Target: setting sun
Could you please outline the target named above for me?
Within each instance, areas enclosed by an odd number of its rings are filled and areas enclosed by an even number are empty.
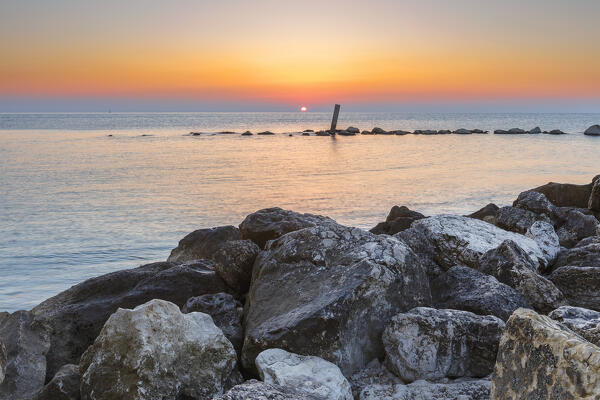
[[[302,112],[306,112],[307,111],[307,107],[303,106],[300,108],[301,113]]]

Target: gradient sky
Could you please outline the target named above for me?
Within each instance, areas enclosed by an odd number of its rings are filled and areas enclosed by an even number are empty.
[[[598,23],[600,0],[414,0],[294,1],[272,0],[113,0],[93,1],[71,0],[0,0],[0,111],[59,110],[136,110],[293,109],[306,104],[311,110],[329,106],[334,102],[368,108],[389,105],[400,107],[408,105],[439,106],[461,104],[468,108],[483,104],[551,107],[561,106],[586,112],[600,106],[600,30]]]

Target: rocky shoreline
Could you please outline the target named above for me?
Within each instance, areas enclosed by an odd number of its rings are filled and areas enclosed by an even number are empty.
[[[84,281],[28,310],[0,314],[0,399],[174,399],[219,399],[223,400],[270,399],[398,400],[419,399],[600,399],[600,174],[587,185],[550,183],[519,194],[512,206],[500,207],[490,204],[469,215],[425,215],[402,206],[394,206],[386,219],[370,231],[344,226],[327,217],[272,208],[250,213],[238,227],[227,226],[196,230],[182,239],[166,261],[118,271]]]

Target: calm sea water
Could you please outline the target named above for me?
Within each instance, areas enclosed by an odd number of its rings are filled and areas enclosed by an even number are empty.
[[[536,135],[513,136],[487,135],[313,137],[289,136],[283,132],[327,128],[329,113],[297,113],[0,114],[0,310],[28,309],[42,300],[89,277],[166,258],[179,239],[194,229],[241,222],[245,215],[261,208],[273,206],[327,215],[344,224],[368,228],[383,220],[394,203],[426,213],[469,213],[490,202],[509,204],[520,191],[551,181],[586,183],[600,171],[600,138],[586,137],[582,133],[587,127],[600,122],[600,114],[451,114],[341,113],[340,125],[369,129],[376,125],[386,129],[444,129],[471,128],[492,129],[524,128],[561,129],[571,134],[562,136]],[[247,130],[279,132],[274,136],[205,135],[196,137],[183,136],[190,131]]]

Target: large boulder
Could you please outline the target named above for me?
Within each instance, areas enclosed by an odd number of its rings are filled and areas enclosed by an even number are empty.
[[[405,206],[394,206],[388,215],[385,222],[381,222],[369,231],[376,234],[384,234],[393,235],[409,228],[414,221],[425,218],[423,214],[411,210]]]
[[[35,321],[31,313],[27,311],[18,311],[12,314],[6,313],[0,313],[0,342],[4,342],[5,350],[5,369],[4,380],[0,385],[0,400],[14,400],[29,399],[43,388],[46,377],[46,355],[50,346],[47,330],[43,325]]]
[[[522,234],[525,234],[530,227],[537,221],[542,221],[551,222],[550,218],[543,214],[536,214],[533,212],[522,208],[509,206],[505,206],[500,208],[497,213],[495,224],[502,229]]]
[[[551,281],[537,273],[537,265],[522,248],[514,242],[507,240],[498,247],[487,252],[481,257],[479,271],[495,277],[499,281],[513,288],[524,297],[528,304],[537,310],[544,313],[550,312],[554,309],[566,304],[563,294]]]
[[[581,241],[574,247],[560,253],[554,265],[555,268],[566,266],[591,267],[600,268],[600,236],[593,236],[585,239]]]
[[[491,386],[491,400],[509,399],[513,400],[538,399],[594,399],[600,392],[600,348],[586,341],[565,327],[548,317],[539,315],[533,310],[519,309],[510,317],[501,340]]]
[[[455,266],[439,277],[431,282],[431,288],[433,304],[436,308],[444,309],[452,309],[468,311],[480,315],[494,315],[505,321],[509,318],[513,311],[521,307],[530,307],[521,295],[508,285],[501,283],[494,277],[472,269],[468,267]]]
[[[578,307],[568,306],[563,306],[551,312],[548,316],[564,325],[590,342],[600,347],[600,312]]]
[[[231,344],[213,322],[209,315],[201,313],[182,314],[175,304],[162,300],[153,300],[131,310],[119,309],[109,318],[95,342],[83,355],[80,362],[81,382],[81,395],[83,400],[106,399],[176,399],[180,398],[211,399],[216,395],[223,393],[242,380],[236,365],[236,354]]]
[[[376,358],[384,355],[380,335],[391,316],[414,307],[430,303],[430,294],[427,276],[418,258],[402,241],[390,236],[379,236],[362,230],[329,223],[287,234],[269,244],[256,260],[251,287],[246,301],[245,334],[242,362],[245,368],[253,370],[255,357],[266,348],[281,348],[295,353],[318,356],[339,366],[346,377]]]
[[[309,214],[303,214],[276,207],[260,210],[247,216],[242,222],[239,227],[241,239],[250,239],[263,249],[267,241],[276,239],[285,234],[291,232],[306,228],[336,222],[325,216]]]
[[[547,198],[543,192],[539,192],[534,189],[520,193],[517,199],[513,203],[513,207],[520,208],[534,213],[538,215],[544,215],[550,218],[554,213],[556,207]]]
[[[455,265],[463,265],[477,269],[479,265],[479,258],[486,252],[497,247],[504,241],[510,239],[523,249],[542,268],[549,262],[535,241],[520,234],[509,232],[487,223],[473,218],[451,215],[438,215],[414,222],[411,228],[398,234],[397,237],[404,239],[419,255],[423,255],[425,260],[433,260],[445,271]],[[417,243],[418,247],[413,247],[412,243]],[[433,251],[433,254],[425,254],[429,251]]]
[[[62,367],[59,370],[56,374],[32,400],[80,400],[80,380],[79,365],[67,364]]]
[[[218,293],[216,294],[209,294],[190,298],[182,308],[182,312],[185,314],[193,312],[201,312],[211,316],[215,325],[222,330],[224,335],[233,345],[237,353],[241,352],[243,341],[242,314],[241,312],[242,306],[232,295],[225,293]]]
[[[594,267],[562,266],[553,271],[549,278],[561,291],[571,305],[600,311],[600,291],[597,289],[600,288],[600,268]]]
[[[293,354],[281,349],[268,349],[258,355],[255,362],[261,379],[266,383],[295,388],[322,400],[353,400],[350,384],[336,365],[317,357]]]
[[[483,379],[475,379],[471,380],[459,380],[447,383],[432,383],[424,380],[420,380],[407,385],[402,384],[388,385],[373,384],[366,387],[360,394],[359,400],[489,400],[491,381]]]
[[[255,243],[249,240],[237,240],[224,242],[218,251],[214,253],[212,257],[214,269],[225,282],[237,293],[241,295],[245,294],[248,290],[251,278],[253,265],[260,249]]]
[[[593,184],[592,189],[588,202],[588,208],[593,211],[596,212],[600,212],[600,179],[596,179],[594,183]]]
[[[133,308],[152,299],[163,299],[174,303],[181,307],[191,297],[228,291],[227,286],[215,272],[208,261],[178,265],[166,262],[149,264],[138,268],[119,271],[89,279],[45,301],[31,310],[36,319],[49,327],[51,346],[46,356],[48,378],[52,377],[63,364],[77,364],[81,355],[94,341],[108,317],[119,308]]]
[[[600,136],[600,125],[591,125],[584,133],[585,135],[594,136]]]
[[[226,393],[220,396],[214,398],[214,400],[318,400],[319,398],[297,390],[293,388],[270,384],[255,380],[250,380],[239,385],[235,386]]]
[[[498,344],[504,328],[504,322],[495,316],[479,316],[469,312],[456,310],[442,310],[420,307],[393,317],[384,332],[382,338],[386,352],[386,364],[389,369],[405,381],[410,382],[421,379],[433,379],[471,377],[485,377],[491,373],[494,366]]]
[[[588,203],[592,188],[590,184],[583,185],[565,184],[551,182],[531,190],[544,194],[547,199],[555,206],[562,207],[566,207],[587,208]]]
[[[239,230],[233,226],[222,226],[219,227],[197,230],[187,235],[181,240],[176,248],[172,250],[170,255],[166,261],[179,263],[202,259],[210,259],[214,253],[218,251],[223,243],[233,240],[238,240],[240,235]]]
[[[558,229],[555,231],[558,235],[561,246],[569,248],[572,247],[580,241],[588,237],[595,236],[600,233],[600,224],[594,215],[585,214],[582,210],[566,208],[558,208],[556,214],[557,218],[560,220]]]

